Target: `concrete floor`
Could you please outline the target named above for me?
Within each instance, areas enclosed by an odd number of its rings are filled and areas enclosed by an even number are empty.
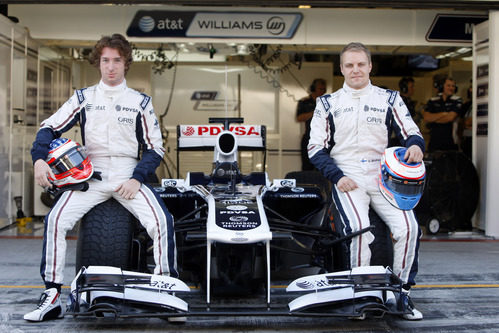
[[[68,316],[61,320],[38,323],[30,323],[23,320],[23,314],[34,309],[40,294],[44,288],[38,273],[42,242],[41,236],[43,229],[40,224],[36,223],[24,229],[12,228],[1,230],[0,236],[0,332],[84,332],[88,331],[111,332],[121,331],[134,332],[154,331],[173,332],[330,332],[499,332],[499,241],[488,239],[477,233],[455,233],[423,238],[420,253],[420,272],[418,276],[418,286],[412,290],[412,298],[425,317],[422,321],[410,322],[389,315],[381,319],[370,319],[359,321],[340,318],[274,317],[190,317],[185,325],[178,326],[156,318],[118,319],[75,318]],[[74,273],[76,240],[71,236],[68,243],[65,283],[69,285]],[[65,300],[69,289],[63,289]]]

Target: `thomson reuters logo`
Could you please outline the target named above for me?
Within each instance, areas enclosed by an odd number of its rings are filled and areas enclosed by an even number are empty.
[[[154,29],[155,25],[155,23],[154,19],[150,16],[144,16],[139,20],[138,25],[141,31],[146,32],[150,32]]]
[[[284,21],[281,17],[277,16],[273,16],[267,21],[267,25],[266,26],[268,31],[273,35],[277,35],[281,34],[284,30],[286,26],[285,22]]]

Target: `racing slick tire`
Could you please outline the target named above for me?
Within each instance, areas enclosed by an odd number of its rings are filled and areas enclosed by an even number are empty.
[[[77,240],[76,259],[76,273],[80,270],[82,266],[98,265],[119,267],[123,269],[130,269],[130,259],[133,233],[135,228],[135,221],[131,213],[129,212],[114,199],[109,199],[90,210],[80,221]]]
[[[376,213],[373,209],[369,209],[369,218],[371,223],[375,228],[372,232],[376,239],[370,244],[371,254],[371,265],[380,265],[392,267],[393,261],[393,244],[390,231],[388,227]],[[318,171],[297,171],[286,174],[286,178],[295,179],[297,184],[313,184],[321,188],[326,194],[329,208],[325,222],[330,224],[334,232],[338,233],[338,237],[343,236],[340,216],[332,200],[331,191],[331,183]],[[350,260],[349,247],[344,243],[335,244],[327,256],[325,266],[328,271],[338,271],[350,268]]]
[[[427,155],[426,160],[428,177],[426,186],[427,188],[421,199],[421,204],[416,207],[416,211],[426,213],[431,218],[435,218],[439,223],[439,227],[437,228],[434,221],[433,229],[436,233],[443,229],[444,226],[451,231],[462,230],[471,231],[473,228],[471,221],[473,215],[478,207],[480,188],[478,173],[473,163],[462,152],[456,151],[437,151]],[[423,218],[421,222],[428,221]],[[433,233],[429,230],[426,231]]]
[[[287,179],[295,179],[297,184],[309,184],[318,186],[322,190],[328,195],[328,199],[332,198],[331,197],[331,184],[329,180],[322,175],[319,171],[313,170],[309,170],[305,171],[296,171],[287,173],[285,177]]]
[[[324,226],[328,225],[337,236],[338,238],[342,236],[341,225],[341,220],[339,214],[333,201],[331,192],[332,186],[329,180],[322,175],[319,171],[313,170],[309,170],[305,171],[297,171],[286,174],[285,178],[296,180],[297,185],[314,185],[320,188],[325,195],[325,201],[328,208],[326,213],[322,222]],[[345,270],[350,268],[349,249],[345,242],[341,242],[334,245],[328,250],[323,258],[317,258],[324,261],[320,264],[329,272]]]
[[[371,224],[375,227],[372,233],[374,237],[374,241],[370,244],[371,256],[370,265],[379,265],[392,267],[393,261],[393,243],[390,231],[388,227],[376,213],[373,209],[369,209],[369,219]],[[328,270],[336,271],[341,270],[350,269],[350,251],[345,241],[337,245],[333,248],[331,253],[332,265],[328,267]],[[338,212],[337,212],[334,204],[331,205],[329,214],[332,215],[332,225],[336,233],[337,231],[339,238],[343,235],[342,230],[342,223]]]

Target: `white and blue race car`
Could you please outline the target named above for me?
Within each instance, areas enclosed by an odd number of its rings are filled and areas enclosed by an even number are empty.
[[[340,230],[336,211],[328,192],[328,183],[320,174],[313,172],[299,172],[282,179],[269,180],[266,172],[254,172],[243,176],[238,166],[238,150],[261,150],[265,155],[266,145],[265,126],[242,125],[242,118],[210,118],[210,125],[178,125],[177,152],[184,150],[209,149],[214,151],[213,171],[209,174],[189,171],[185,179],[164,179],[156,188],[174,217],[180,275],[179,279],[151,274],[153,265],[151,255],[152,242],[138,222],[115,201],[110,200],[94,208],[80,223],[77,250],[77,274],[72,284],[67,313],[75,316],[160,317],[222,315],[293,315],[359,317],[409,313],[406,296],[402,291],[401,282],[387,266],[369,266],[350,269],[347,243],[352,238],[373,228],[368,228],[347,236]]]

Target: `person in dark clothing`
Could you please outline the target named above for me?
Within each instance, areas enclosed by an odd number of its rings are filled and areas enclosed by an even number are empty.
[[[315,109],[316,103],[316,98],[326,93],[326,89],[327,85],[326,80],[319,78],[315,78],[310,87],[310,95],[301,99],[298,103],[296,113],[296,121],[305,123],[305,131],[302,137],[301,142],[301,150],[302,170],[314,170],[313,164],[309,161],[307,147],[309,141],[310,133],[310,125],[313,114]]]
[[[400,79],[398,84],[399,86],[400,97],[406,106],[412,118],[417,125],[420,121],[421,117],[420,113],[416,114],[416,102],[411,98],[414,93],[415,83],[414,79],[411,77],[404,77]],[[388,146],[391,147],[400,145],[400,143],[396,133],[392,132],[389,142]]]
[[[400,95],[401,96],[403,101],[408,109],[410,113],[412,118],[414,119],[416,115],[416,102],[411,98],[414,93],[414,86],[415,80],[411,77],[404,77],[399,81]]]
[[[454,95],[456,90],[456,83],[454,79],[447,77],[437,84],[440,94],[431,98],[427,103],[422,115],[430,130],[430,138],[427,152],[433,152],[439,150],[458,150],[453,135],[453,126],[454,122],[461,113],[462,107],[462,99],[458,96]]]

